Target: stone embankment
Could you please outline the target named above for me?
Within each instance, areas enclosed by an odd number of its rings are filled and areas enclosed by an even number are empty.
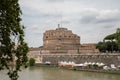
[[[57,65],[58,63],[58,62],[62,61],[71,62],[69,61],[74,62],[77,64],[88,62],[92,62],[93,64],[93,62],[98,63],[103,63],[108,66],[111,66],[109,65],[113,64],[117,66],[120,66],[120,53],[113,53],[115,54],[111,53],[113,54],[109,53],[105,54],[106,53],[103,53],[99,54],[93,54],[95,55],[91,54],[43,54],[39,55],[42,60],[43,63],[47,61],[51,62],[51,64],[53,64]]]

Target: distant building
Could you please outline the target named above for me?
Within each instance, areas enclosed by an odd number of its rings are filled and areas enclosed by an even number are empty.
[[[95,54],[99,52],[99,51],[100,50],[96,49],[96,44],[80,44],[80,36],[79,36],[76,34],[72,33],[72,31],[67,29],[68,28],[57,27],[59,28],[57,28],[54,30],[48,30],[44,32],[43,37],[43,47],[39,48],[31,48],[29,53],[30,55],[34,54],[38,55],[36,54]]]

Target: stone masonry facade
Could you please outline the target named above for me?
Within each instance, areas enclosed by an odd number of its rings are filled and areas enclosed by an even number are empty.
[[[43,47],[41,49],[41,53],[45,53],[56,54],[62,53],[60,54],[67,54],[65,53],[69,54],[88,53],[98,53],[99,51],[100,50],[96,49],[96,45],[94,44],[81,44],[80,41],[80,36],[77,36],[79,35],[73,33],[72,31],[67,29],[68,28],[57,27],[59,28],[57,28],[54,30],[48,30],[44,32],[43,37]]]
[[[61,61],[68,61],[66,62],[72,61],[76,63],[93,62],[101,62],[107,65],[113,64],[118,65],[120,65],[120,54],[116,53],[118,54],[113,54],[107,53],[103,54],[99,53],[99,51],[100,50],[96,49],[96,44],[81,44],[80,41],[80,36],[79,36],[76,34],[72,33],[72,31],[67,29],[68,28],[63,28],[59,27],[54,30],[48,30],[44,32],[43,37],[43,46],[39,48],[30,48],[28,55],[30,57],[35,58],[37,64],[38,63],[49,61],[53,64],[56,64]]]

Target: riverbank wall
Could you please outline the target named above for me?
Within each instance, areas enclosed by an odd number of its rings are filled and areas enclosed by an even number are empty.
[[[43,63],[48,62],[48,61],[52,63],[51,64],[57,65],[58,63],[58,62],[62,61],[71,62],[75,62],[77,64],[88,62],[90,62],[94,63],[92,62],[97,63],[104,63],[105,65],[110,66],[112,64],[117,65],[115,66],[120,66],[120,53],[113,54],[109,53],[105,54],[93,54],[95,55],[91,54],[84,54],[86,55],[82,54],[40,54],[39,56]]]

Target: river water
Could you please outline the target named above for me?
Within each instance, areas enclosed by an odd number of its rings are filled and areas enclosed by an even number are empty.
[[[62,69],[55,67],[32,67],[30,68],[29,68],[22,70],[23,71],[19,73],[20,76],[18,80],[120,80],[120,74],[111,74],[105,73],[89,72],[84,72],[78,71],[68,70]],[[6,76],[6,71],[4,70],[2,71],[0,71],[0,80],[9,80],[8,76]]]

